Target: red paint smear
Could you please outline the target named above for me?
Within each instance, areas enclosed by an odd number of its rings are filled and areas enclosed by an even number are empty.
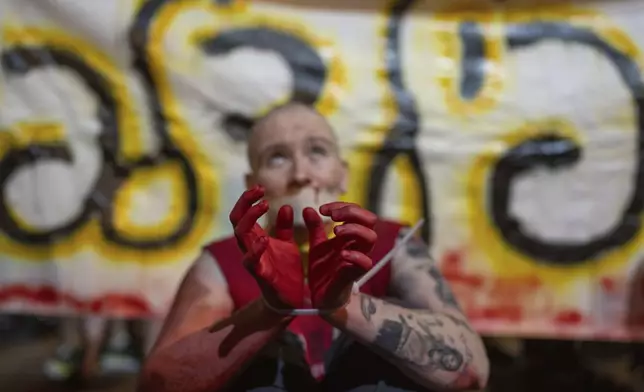
[[[0,303],[12,300],[24,300],[42,305],[57,306],[63,304],[70,306],[80,312],[90,312],[94,313],[107,312],[115,309],[120,313],[139,316],[152,315],[152,312],[147,302],[138,296],[125,294],[108,293],[98,298],[85,301],[78,299],[72,295],[58,290],[51,286],[30,287],[25,285],[14,285],[0,288]]]
[[[556,314],[554,319],[555,323],[562,324],[581,324],[583,321],[583,317],[581,313],[577,311],[573,310],[565,310],[567,311],[562,311]]]
[[[480,378],[471,366],[467,366],[464,370],[458,377],[450,386],[456,389],[461,390],[478,390],[482,389],[482,384]]]
[[[499,290],[507,289],[514,291],[527,292],[534,291],[542,286],[541,282],[539,278],[535,276],[526,276],[524,277],[500,278],[494,279],[494,287]]]
[[[450,284],[466,286],[466,287],[474,289],[479,288],[483,285],[483,278],[478,275],[458,273],[459,274],[447,273],[443,273],[443,275],[450,283]]]
[[[617,283],[614,279],[607,277],[603,277],[600,279],[600,283],[603,289],[606,293],[615,293],[617,290]]]
[[[518,322],[523,319],[523,310],[518,306],[499,306],[495,307],[485,307],[473,310],[473,311],[468,313],[468,317],[472,319],[503,320],[505,321]]]
[[[463,261],[463,251],[452,250],[444,253],[441,265],[441,271],[444,277],[452,284],[459,284],[473,289],[480,288],[483,284],[484,278],[479,275],[469,274],[463,271],[462,267]]]
[[[442,265],[446,272],[449,271],[454,271],[454,272],[462,270],[462,264],[463,252],[454,250],[445,252],[443,256]]]

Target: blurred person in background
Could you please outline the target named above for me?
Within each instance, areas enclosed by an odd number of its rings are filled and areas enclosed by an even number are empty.
[[[44,371],[47,377],[53,380],[62,381],[86,380],[98,374],[126,373],[134,373],[138,372],[143,354],[141,346],[142,343],[133,327],[133,322],[121,319],[110,319],[94,316],[84,317],[80,316],[61,318],[58,328],[58,334],[60,342],[53,356],[44,363]]]

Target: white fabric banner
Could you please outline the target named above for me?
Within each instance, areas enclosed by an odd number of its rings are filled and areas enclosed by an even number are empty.
[[[644,93],[642,51],[644,43],[644,4],[635,0],[543,5],[512,1],[493,7],[475,3],[394,1],[292,2],[73,0],[44,1],[4,0],[0,4],[0,306],[7,310],[53,314],[76,312],[129,316],[163,315],[185,270],[204,244],[232,233],[227,214],[244,187],[245,136],[253,119],[275,104],[294,98],[314,104],[334,124],[351,169],[351,187],[346,197],[386,216],[411,224],[423,216],[429,222],[423,233],[474,325],[483,333],[619,339],[642,336],[644,302],[638,303],[638,272],[642,251]]]

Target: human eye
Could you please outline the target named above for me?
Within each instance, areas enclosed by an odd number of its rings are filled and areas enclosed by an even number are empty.
[[[322,144],[313,144],[310,149],[311,154],[318,157],[324,157],[329,155],[329,151],[328,147]]]
[[[266,161],[266,165],[269,167],[276,167],[280,166],[286,162],[288,158],[287,155],[282,152],[274,152],[267,156]]]

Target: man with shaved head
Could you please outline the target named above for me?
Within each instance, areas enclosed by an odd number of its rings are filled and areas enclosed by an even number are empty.
[[[352,285],[392,248],[407,228],[393,222],[385,221],[357,205],[338,201],[347,188],[347,165],[342,159],[334,133],[326,119],[308,105],[289,103],[274,109],[256,122],[249,137],[248,155],[251,171],[246,177],[247,188],[229,215],[236,235],[208,245],[185,276],[158,340],[141,373],[139,391],[160,392],[253,391],[374,391],[481,390],[487,382],[489,366],[483,343],[471,327],[421,239],[415,238],[395,254],[391,262],[356,292]],[[293,309],[317,309],[311,314],[302,315]],[[256,222],[265,216],[263,227]]]
[[[274,220],[276,213],[282,205],[290,205],[294,207],[295,230],[306,233],[301,214],[304,207],[317,206],[337,200],[342,193],[346,192],[347,170],[346,164],[340,158],[337,141],[331,127],[323,116],[303,105],[297,103],[278,107],[256,123],[250,135],[248,143],[248,159],[252,172],[246,175],[247,187],[257,184],[263,185],[265,192],[264,198],[270,202],[269,220]]]

